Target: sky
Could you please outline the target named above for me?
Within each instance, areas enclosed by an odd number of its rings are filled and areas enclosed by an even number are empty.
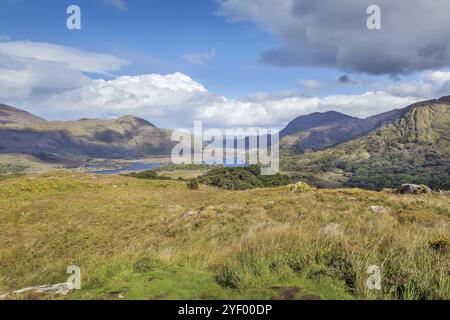
[[[450,6],[449,0],[339,0],[70,0],[0,0],[0,102],[24,109],[50,120],[69,120],[83,118],[112,118],[130,114],[144,118],[161,127],[179,128],[192,126],[195,120],[201,120],[209,127],[247,127],[252,126],[280,128],[295,117],[314,112],[333,110],[360,117],[366,117],[423,100],[450,94],[450,20],[447,16]],[[78,5],[81,11],[81,30],[69,30],[65,24],[69,16],[65,11],[69,5]],[[381,30],[368,30],[366,23],[368,17],[367,8],[375,3],[381,10]]]

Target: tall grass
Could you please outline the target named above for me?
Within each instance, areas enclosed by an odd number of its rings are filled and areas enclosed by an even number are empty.
[[[82,290],[63,297],[77,299],[116,299],[120,295],[128,299],[254,299],[318,297],[325,299],[450,299],[449,262],[450,200],[448,195],[435,194],[412,196],[352,189],[292,191],[289,186],[238,191],[230,191],[203,186],[192,192],[184,181],[146,180],[120,176],[99,176],[69,173],[39,174],[0,181],[0,294],[25,287],[66,281],[66,267],[75,263],[82,269]],[[369,290],[366,284],[368,278],[367,267],[378,265],[382,273],[382,290]],[[369,209],[373,204],[387,207],[387,213],[374,213]]]

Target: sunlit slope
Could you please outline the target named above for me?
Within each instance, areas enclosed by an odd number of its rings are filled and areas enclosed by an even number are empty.
[[[138,299],[213,299],[217,298],[280,299],[350,299],[354,298],[421,299],[449,299],[450,295],[448,278],[450,209],[449,195],[435,194],[419,196],[402,196],[385,192],[354,190],[315,190],[292,192],[286,187],[237,191],[229,191],[203,186],[197,191],[188,190],[185,181],[152,181],[116,176],[97,176],[67,173],[61,174],[30,175],[0,181],[0,294],[31,286],[64,282],[67,278],[66,268],[73,264],[80,266],[82,274],[82,290],[71,293],[63,298]],[[383,269],[383,291],[367,290],[367,267],[378,264]],[[385,206],[386,212],[373,213],[370,206]],[[48,298],[33,295],[14,298]]]
[[[297,158],[296,170],[319,175],[326,173],[340,174],[347,179],[345,185],[376,188],[389,187],[396,187],[403,183],[419,183],[427,184],[437,189],[450,189],[450,104],[448,98],[443,98],[413,105],[404,110],[401,117],[364,136],[329,149],[313,153],[307,153]]]

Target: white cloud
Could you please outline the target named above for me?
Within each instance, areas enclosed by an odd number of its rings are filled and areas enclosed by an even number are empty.
[[[42,93],[51,94],[80,87],[90,82],[90,78],[84,73],[94,73],[105,75],[118,70],[127,64],[126,60],[108,54],[87,52],[74,48],[54,44],[25,41],[9,41],[0,43],[0,98],[4,101],[11,101],[12,103],[29,102],[33,103]]]
[[[399,82],[387,89],[352,95],[334,95],[322,97],[315,96],[307,97],[295,91],[276,94],[261,93],[237,99],[230,99],[208,91],[202,84],[181,73],[163,75],[155,74],[116,77],[111,80],[92,79],[86,75],[91,72],[103,74],[118,70],[128,62],[112,55],[87,52],[78,49],[44,43],[22,42],[0,42],[0,102],[24,108],[39,115],[52,119],[99,118],[131,114],[145,118],[157,124],[167,127],[191,127],[194,120],[204,120],[207,126],[225,127],[236,126],[253,126],[280,127],[297,116],[318,111],[334,110],[361,117],[365,117],[396,108],[404,107],[429,96],[437,97],[439,93],[449,89],[450,72],[434,72],[425,74],[420,81]],[[307,81],[303,84],[318,85],[314,82]]]
[[[213,60],[216,55],[216,51],[215,49],[211,49],[210,51],[202,53],[189,53],[184,55],[183,58],[189,62],[193,64],[199,65],[205,67],[208,61]]]
[[[126,10],[126,5],[124,0],[102,0],[108,5],[114,7],[121,10]]]
[[[98,118],[130,114],[138,116],[168,127],[191,127],[194,120],[203,120],[206,126],[222,127],[245,126],[260,126],[280,128],[289,121],[300,115],[323,111],[334,110],[361,117],[366,117],[396,108],[402,108],[421,99],[408,96],[399,97],[386,92],[369,92],[359,95],[336,95],[324,97],[307,97],[294,93],[276,95],[266,94],[261,94],[239,99],[231,99],[208,92],[203,85],[180,73],[164,75],[153,74],[131,77],[127,76],[108,81],[102,80],[93,80],[87,85],[77,89],[55,95],[50,99],[43,101],[38,107],[44,108],[54,116],[59,117],[72,116],[94,118]],[[47,108],[53,106],[52,110]]]
[[[218,13],[234,21],[251,21],[278,38],[283,46],[263,53],[262,58],[265,62],[279,66],[315,66],[336,68],[351,72],[359,72],[371,74],[389,74],[394,75],[412,73],[412,72],[450,67],[450,45],[447,40],[450,36],[450,20],[448,16],[450,5],[449,0],[435,0],[431,1],[417,0],[338,0],[219,0],[220,4]],[[382,30],[370,31],[366,26],[368,5],[378,4],[381,8],[382,20]]]
[[[391,93],[398,96],[403,96],[412,95],[420,97],[433,98],[440,96],[447,95],[450,93],[450,72],[440,71],[429,72],[418,81],[414,82],[409,81],[405,81],[389,86],[387,90]]]
[[[202,85],[194,81],[189,77],[180,73],[166,75],[152,74],[137,76],[124,76],[111,80],[92,80],[86,85],[76,89],[52,96],[51,98],[40,103],[40,107],[55,106],[50,110],[50,114],[64,116],[64,114],[78,115],[79,117],[100,118],[112,115],[121,115],[130,114],[150,119],[157,119],[168,124],[182,124],[198,106],[213,98]]]
[[[311,79],[306,79],[308,80],[302,80],[298,82],[304,87],[310,89],[315,89],[321,86],[322,85],[319,81]]]
[[[397,108],[401,108],[420,100],[414,97],[397,97],[385,92],[369,92],[359,95],[336,95],[324,97],[306,97],[299,95],[295,95],[284,97],[280,96],[266,97],[263,99],[251,99],[229,100],[224,99],[213,103],[200,109],[198,113],[199,117],[207,122],[218,126],[222,125],[227,126],[264,126],[281,127],[291,120],[298,116],[316,112],[322,112],[333,110],[364,118],[376,114]]]
[[[120,69],[128,63],[127,61],[109,54],[86,52],[75,48],[52,44],[27,41],[0,42],[0,55],[11,58],[21,62],[33,62],[60,63],[71,69],[83,72],[106,74]]]

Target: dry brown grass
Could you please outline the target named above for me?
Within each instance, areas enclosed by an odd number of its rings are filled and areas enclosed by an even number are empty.
[[[450,196],[441,195],[407,196],[353,189],[329,190],[314,190],[304,193],[290,193],[287,187],[231,192],[203,186],[197,191],[188,190],[185,183],[174,181],[149,181],[117,176],[96,176],[87,174],[49,173],[0,181],[0,293],[33,285],[56,283],[66,280],[65,270],[69,264],[77,264],[82,268],[83,289],[66,298],[115,298],[114,292],[121,292],[128,299],[152,298],[163,295],[166,299],[179,298],[270,298],[274,296],[273,287],[298,287],[323,298],[412,299],[450,299],[449,252],[445,244],[450,230]],[[368,276],[366,270],[369,265],[380,265],[383,273],[383,288],[381,292],[368,290],[365,284]],[[372,213],[371,205],[382,205],[389,210],[385,213]]]

